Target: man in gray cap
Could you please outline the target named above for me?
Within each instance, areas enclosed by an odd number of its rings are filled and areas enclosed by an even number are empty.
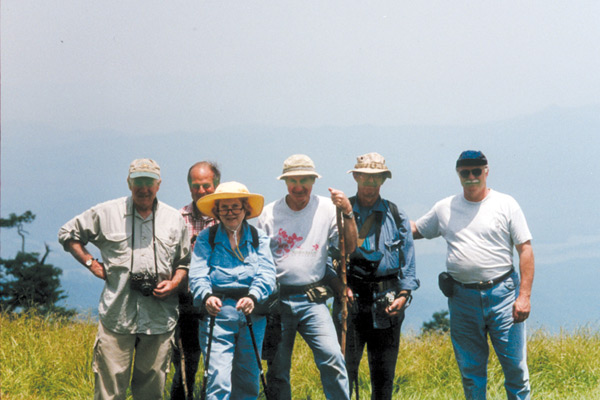
[[[529,375],[526,359],[526,333],[524,321],[528,318],[530,311],[530,300],[534,271],[534,258],[531,242],[532,237],[523,213],[517,202],[511,196],[492,190],[486,186],[489,172],[487,159],[481,151],[468,150],[461,153],[456,163],[456,171],[463,189],[462,194],[446,198],[436,203],[430,211],[411,225],[415,240],[424,237],[429,239],[441,236],[447,241],[447,272],[440,273],[440,288],[447,297],[450,314],[451,339],[461,375],[465,397],[470,400],[486,399],[487,367],[489,353],[488,334],[505,374],[505,388],[508,399],[530,399]],[[513,265],[513,243],[519,255],[520,277]]]
[[[267,373],[269,398],[291,400],[290,371],[292,354],[296,333],[300,333],[311,349],[321,376],[324,393],[327,399],[343,400],[349,398],[348,378],[344,360],[329,310],[325,302],[327,298],[326,265],[329,246],[338,246],[338,233],[336,223],[336,207],[341,209],[346,220],[343,234],[346,241],[346,249],[351,253],[356,245],[357,232],[352,213],[352,206],[343,192],[329,187],[331,199],[312,194],[312,188],[316,178],[320,178],[311,159],[305,155],[293,155],[284,161],[283,174],[277,178],[286,182],[288,193],[284,198],[266,205],[257,224],[271,237],[271,247],[277,270],[277,278],[280,285],[280,304],[282,335],[274,360]]]
[[[358,382],[358,370],[365,344],[367,348],[372,390],[371,399],[383,400],[392,398],[396,363],[398,356],[401,326],[404,318],[404,310],[410,302],[411,292],[420,286],[415,274],[415,262],[413,242],[409,219],[394,203],[380,197],[380,189],[385,180],[392,177],[383,157],[377,153],[370,153],[357,157],[355,168],[349,171],[357,184],[357,195],[350,198],[358,231],[357,249],[350,255],[347,277],[350,290],[349,299],[351,312],[349,313],[346,344],[346,359],[351,391]],[[341,305],[337,299],[334,305],[334,316],[340,312]],[[338,333],[342,329],[337,322]]]
[[[156,195],[160,186],[160,168],[156,162],[150,159],[137,159],[131,163],[127,181],[132,195],[96,205],[69,221],[59,231],[58,240],[74,258],[89,269],[92,274],[105,281],[99,307],[100,320],[93,360],[93,368],[95,375],[95,399],[125,399],[130,378],[133,399],[162,399],[172,346],[172,340],[177,320],[177,286],[188,275],[190,240],[185,222],[177,210],[157,200]],[[90,242],[100,250],[102,262],[94,258],[85,247]]]

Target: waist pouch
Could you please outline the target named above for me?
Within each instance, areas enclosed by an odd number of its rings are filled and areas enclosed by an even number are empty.
[[[366,259],[362,257],[351,257],[348,267],[348,271],[349,275],[354,275],[358,277],[372,277],[376,271],[382,258],[376,261],[371,261]]]
[[[325,302],[328,299],[333,296],[333,292],[328,286],[324,284],[323,280],[311,284],[295,286],[291,285],[280,285],[280,292],[283,297],[296,294],[306,294],[309,300],[309,301],[317,303]]]
[[[449,298],[452,297],[454,290],[454,285],[455,281],[452,277],[448,272],[443,272],[439,274],[438,279],[438,284],[440,289],[445,296]]]
[[[352,275],[348,275],[348,285],[357,296],[360,302],[370,304],[377,298],[389,291],[399,291],[399,278],[395,275],[384,277],[380,277],[376,279],[367,279],[363,277]]]

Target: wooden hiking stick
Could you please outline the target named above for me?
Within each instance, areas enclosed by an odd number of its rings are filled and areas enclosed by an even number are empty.
[[[180,357],[180,363],[181,373],[180,378],[181,378],[184,390],[184,396],[186,400],[190,398],[189,391],[187,383],[186,370],[186,365],[181,334],[180,329],[177,336],[177,345],[179,349]]]
[[[342,353],[345,357],[347,330],[348,307],[347,288],[347,278],[346,255],[344,231],[344,223],[341,209],[337,207],[336,220],[338,229],[339,239],[340,261],[340,267],[338,272],[341,278],[343,287],[343,292],[341,301],[342,305],[341,318],[342,327],[341,342],[341,347]]]

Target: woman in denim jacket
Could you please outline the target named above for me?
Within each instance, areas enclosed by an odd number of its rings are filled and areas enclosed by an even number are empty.
[[[253,314],[257,305],[264,302],[274,290],[276,283],[275,267],[270,249],[270,240],[264,232],[249,225],[246,220],[260,215],[264,202],[263,196],[250,193],[245,185],[235,182],[227,182],[219,185],[213,194],[202,197],[197,203],[197,207],[203,214],[218,219],[221,223],[210,229],[206,229],[199,234],[195,244],[190,267],[189,279],[195,305],[204,307],[210,318],[204,317],[200,325],[200,342],[205,360],[210,338],[210,321],[214,319],[206,393],[208,399],[245,399],[258,398],[260,369],[255,354],[247,317],[251,315],[257,348],[261,350],[266,324],[266,316]]]

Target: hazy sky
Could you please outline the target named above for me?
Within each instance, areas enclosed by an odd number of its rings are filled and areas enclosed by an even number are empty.
[[[38,121],[63,129],[113,129],[134,134],[172,132],[250,124],[285,126],[347,126],[367,123],[382,126],[409,124],[469,124],[528,114],[550,106],[571,107],[600,103],[600,3],[596,1],[418,1],[136,1],[54,1],[2,0],[2,120]]]
[[[50,262],[64,269],[63,281],[73,305],[95,306],[102,284],[64,253],[54,239],[61,224],[96,203],[128,194],[125,179],[130,160],[140,157],[154,157],[162,167],[163,181],[158,198],[178,208],[190,200],[184,177],[190,164],[201,159],[218,160],[226,180],[239,180],[271,202],[285,193],[282,183],[275,180],[288,154],[309,153],[322,176],[314,191],[324,195],[330,185],[352,194],[356,186],[347,173],[358,155],[374,150],[383,153],[394,176],[381,191],[416,219],[436,201],[461,190],[452,165],[462,149],[482,149],[490,160],[490,187],[512,194],[521,203],[533,233],[538,274],[534,286],[534,317],[542,324],[600,322],[596,307],[600,301],[595,278],[600,261],[600,214],[597,209],[600,168],[596,162],[600,149],[600,1],[420,1],[113,1],[53,1],[3,0],[1,6],[2,216],[31,210],[38,215],[27,241],[29,251],[43,251],[43,242],[51,244]],[[416,324],[444,306],[444,300],[436,287],[436,276],[443,268],[445,243],[439,240],[417,242],[418,273],[422,281],[409,322]],[[2,231],[2,257],[8,257],[21,243],[15,232]]]

